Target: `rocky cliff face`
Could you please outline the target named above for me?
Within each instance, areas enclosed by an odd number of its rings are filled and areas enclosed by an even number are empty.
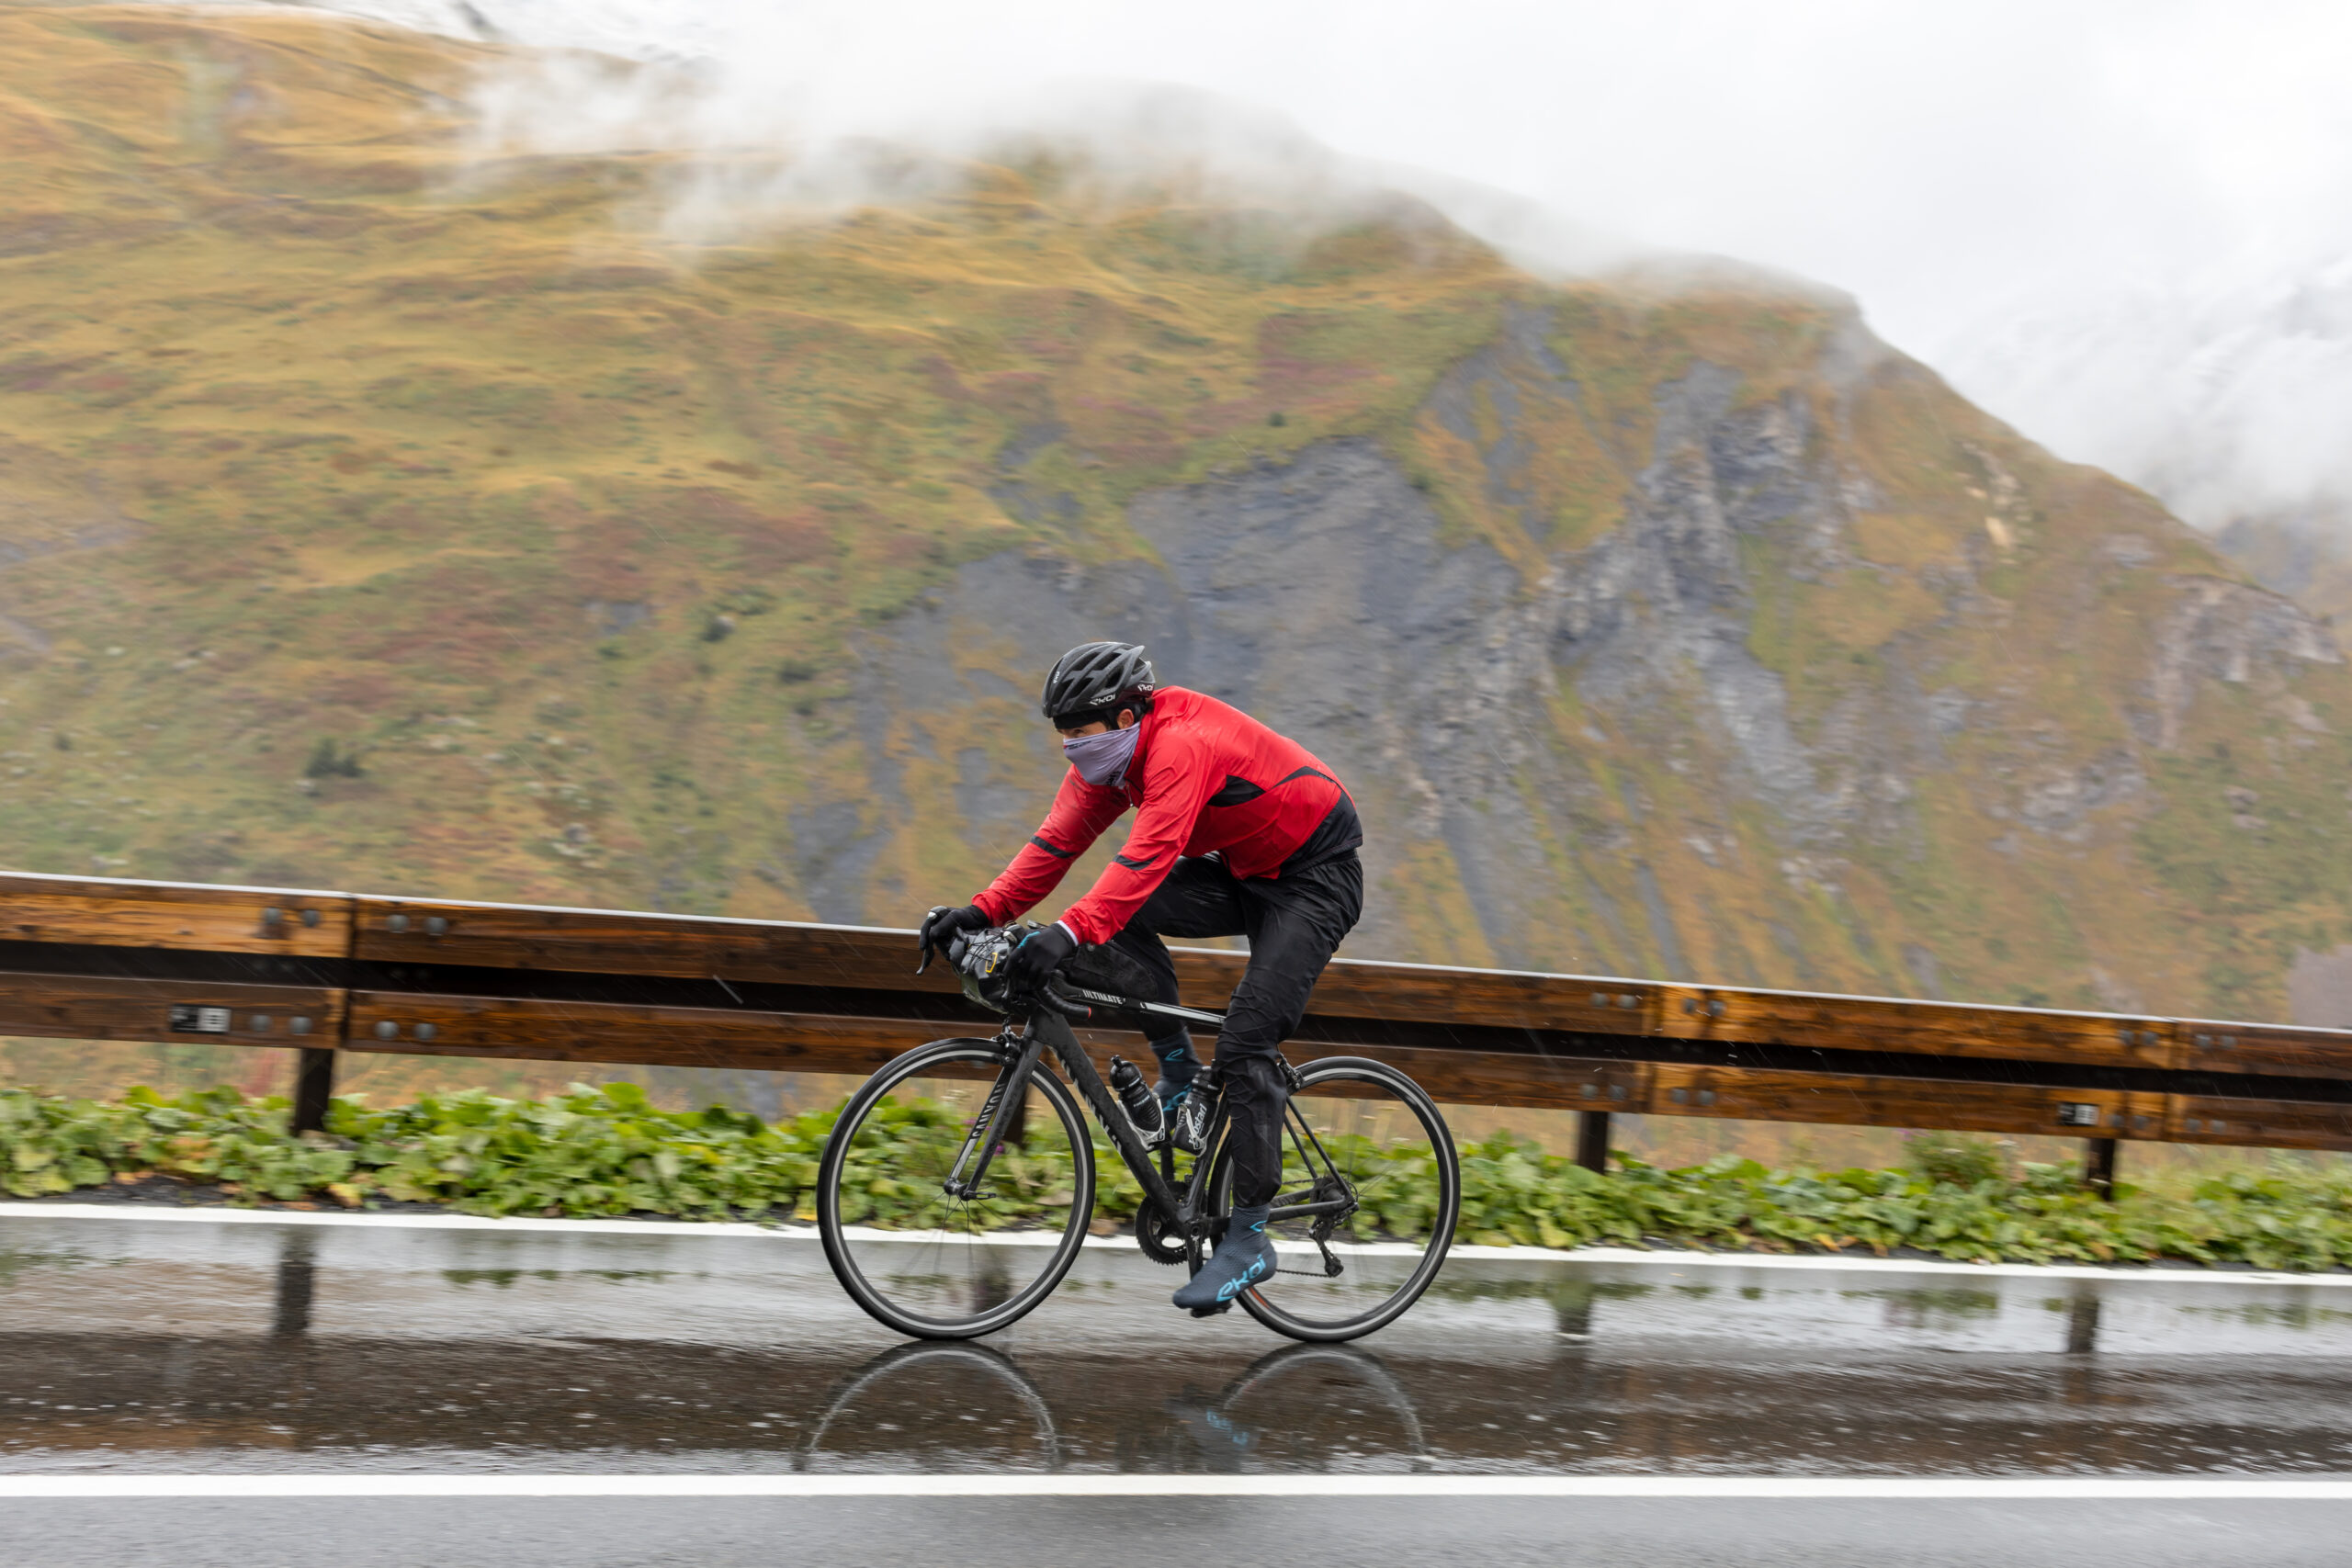
[[[693,249],[631,225],[661,160],[570,158],[461,171],[462,85],[483,51],[311,17],[89,7],[0,11],[0,125],[35,191],[1,261],[0,858],[13,864],[884,922],[970,891],[1035,826],[1057,769],[1031,696],[1047,661],[1081,637],[1143,639],[1168,678],[1236,701],[1300,737],[1354,786],[1374,839],[1361,954],[2057,1004],[2277,1015],[2329,991],[2325,954],[2352,938],[2347,671],[2324,627],[2240,576],[2141,492],[2045,455],[1873,341],[1844,301],[1746,278],[1539,283],[1409,207],[1301,231],[1277,215],[1142,198],[1106,209],[1034,170],[975,166],[951,197]]]
[[[1406,462],[1369,439],[1334,439],[1211,482],[1145,492],[1126,511],[1138,555],[1089,569],[1015,552],[969,565],[869,649],[865,701],[899,715],[904,746],[930,753],[934,728],[980,722],[1032,738],[999,761],[966,750],[958,817],[977,864],[1027,832],[1053,763],[1017,677],[1087,635],[1143,639],[1170,672],[1305,736],[1354,786],[1374,828],[1375,902],[1355,945],[1368,953],[1690,977],[2131,1006],[2198,1004],[2201,976],[2165,971],[2207,919],[2164,883],[2215,870],[2151,854],[2174,826],[2155,775],[2228,757],[2233,710],[2252,708],[2265,762],[2322,761],[2335,737],[2309,703],[2338,685],[2340,657],[2324,629],[2289,602],[2223,577],[2188,532],[2111,480],[2056,467],[1957,404],[1928,374],[1880,350],[1849,317],[1834,321],[1788,387],[1758,389],[1752,371],[1694,358],[1650,389],[1647,438],[1621,444],[1615,516],[1564,529],[1543,509],[1538,468],[1563,422],[1595,425],[1556,315],[1518,305],[1500,314],[1494,341],[1443,376],[1418,412]],[[1923,468],[1880,478],[1870,435],[1907,401],[1932,416],[1937,513],[1889,525]],[[1519,536],[1510,553],[1460,524],[1406,464],[1459,442],[1491,512]],[[2222,785],[2233,832],[2269,836],[2253,785]]]

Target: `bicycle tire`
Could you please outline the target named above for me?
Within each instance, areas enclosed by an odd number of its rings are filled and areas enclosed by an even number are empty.
[[[1299,1069],[1299,1084],[1285,1112],[1284,1190],[1304,1177],[1294,1115],[1311,1122],[1317,1106],[1390,1102],[1404,1108],[1430,1146],[1437,1190],[1426,1216],[1414,1215],[1419,1234],[1404,1241],[1360,1243],[1342,1235],[1330,1244],[1345,1270],[1336,1278],[1320,1275],[1322,1253],[1307,1239],[1308,1224],[1302,1221],[1277,1222],[1269,1227],[1282,1259],[1274,1277],[1236,1297],[1246,1312],[1267,1328],[1300,1342],[1336,1343],[1361,1337],[1391,1325],[1419,1300],[1443,1265],[1458,1222],[1461,1190],[1459,1160],[1449,1130],[1435,1102],[1402,1071],[1368,1058],[1331,1057],[1310,1062]],[[1349,1157],[1368,1169],[1371,1134],[1361,1130],[1378,1119],[1348,1111],[1317,1132],[1322,1148],[1344,1145]],[[1230,1150],[1223,1150],[1214,1182],[1217,1211],[1230,1213]],[[1359,1199],[1378,1208],[1386,1195],[1356,1179],[1350,1174]],[[1314,1089],[1352,1085],[1352,1094],[1317,1096]],[[1311,1260],[1316,1276],[1300,1272]]]
[[[927,1373],[920,1396],[923,1425],[939,1427],[939,1377],[943,1369],[976,1370],[995,1379],[1013,1406],[1025,1411],[1043,1440],[1046,1472],[1063,1470],[1060,1438],[1050,1404],[1027,1373],[1001,1350],[956,1340],[919,1340],[899,1344],[875,1356],[836,1383],[824,1409],[794,1455],[795,1472],[820,1472],[835,1467],[820,1464],[827,1433],[861,1395],[900,1373]],[[854,1474],[872,1470],[871,1459],[844,1459],[838,1469]],[[903,1456],[907,1445],[901,1438],[886,1444],[893,1457]],[[971,1430],[953,1422],[943,1425],[967,1438]]]
[[[1030,1134],[1040,1133],[1037,1099],[1051,1110],[1069,1153],[1069,1201],[1038,1210],[1043,1216],[1062,1215],[1062,1231],[1010,1232],[991,1222],[1003,1216],[967,1201],[923,1196],[917,1213],[941,1223],[892,1228],[857,1225],[859,1203],[843,1201],[843,1180],[865,1132],[875,1130],[866,1150],[887,1142],[875,1117],[898,1089],[912,1080],[957,1069],[987,1085],[1005,1069],[1007,1053],[995,1040],[956,1039],[931,1043],[903,1054],[875,1073],[843,1107],[819,1164],[817,1206],[820,1234],[831,1269],[852,1300],[876,1320],[902,1334],[923,1339],[964,1339],[999,1331],[1032,1311],[1057,1287],[1080,1254],[1093,1209],[1095,1178],[1091,1138],[1075,1098],[1041,1060],[1030,1078]],[[899,1156],[905,1171],[887,1173],[865,1183],[869,1198],[878,1179],[899,1184],[919,1194],[944,1173],[940,1159],[921,1144]],[[991,1189],[1019,1177],[1019,1156],[1000,1156],[988,1179]],[[1014,1288],[1010,1275],[1042,1247],[1035,1276]],[[965,1128],[985,1095],[969,1094]],[[1047,1149],[1037,1163],[1057,1157]]]
[[[1258,1359],[1233,1379],[1216,1397],[1216,1407],[1237,1430],[1252,1429],[1250,1397],[1302,1371],[1318,1373],[1317,1393],[1294,1393],[1291,1411],[1319,1404],[1328,1410],[1335,1404],[1355,1407],[1346,1424],[1351,1464],[1360,1465],[1377,1457],[1368,1450],[1367,1433],[1374,1424],[1358,1404],[1360,1393],[1335,1394],[1334,1384],[1340,1378],[1352,1378],[1371,1397],[1362,1404],[1385,1404],[1404,1436],[1404,1450],[1396,1455],[1410,1472],[1425,1472],[1433,1468],[1433,1457],[1418,1406],[1404,1384],[1374,1352],[1350,1345],[1308,1342],[1285,1345]],[[1279,1416],[1260,1430],[1297,1439],[1306,1433],[1294,1413],[1286,1421]],[[1315,1455],[1313,1448],[1303,1445],[1296,1458],[1311,1462]]]

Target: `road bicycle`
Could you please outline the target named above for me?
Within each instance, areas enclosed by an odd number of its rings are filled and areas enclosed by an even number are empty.
[[[1124,1427],[1116,1442],[1128,1469],[1225,1472],[1318,1468],[1341,1450],[1353,1466],[1427,1472],[1436,1464],[1417,1404],[1402,1381],[1375,1354],[1351,1345],[1288,1344],[1258,1357],[1214,1394],[1203,1395],[1187,1383],[1164,1396],[1157,1412],[1114,1391],[1063,1389],[1082,1421],[1100,1422],[1108,1404]],[[914,1341],[883,1350],[836,1381],[792,1458],[794,1472],[869,1473],[883,1465],[1060,1472],[1072,1461],[1053,1404],[1020,1363],[993,1348],[960,1341]]]
[[[1148,1258],[1195,1271],[1222,1237],[1233,1206],[1228,1110],[1212,1069],[1196,1091],[1206,1114],[1155,1128],[1157,1101],[1135,1067],[1113,1056],[1113,1091],[1071,1028],[1100,1014],[1135,1030],[1180,1021],[1215,1030],[1222,1015],[1152,1002],[1105,987],[1136,980],[1106,948],[1087,949],[1036,995],[1017,995],[1005,973],[1012,952],[1033,928],[1012,924],[956,937],[945,953],[969,996],[1008,1021],[995,1037],[943,1039],[908,1051],[876,1072],[842,1110],[819,1162],[816,1209],[826,1257],[848,1295],[878,1322],[916,1338],[967,1339],[1002,1330],[1035,1308],[1059,1286],[1096,1226],[1097,1146],[1077,1103],[1081,1098],[1139,1191],[1132,1237]],[[1276,1273],[1237,1295],[1245,1312],[1270,1329],[1301,1341],[1348,1341],[1392,1324],[1423,1293],[1444,1262],[1458,1216],[1461,1176],[1453,1141],[1436,1104],[1404,1073],[1374,1060],[1337,1055],[1290,1067],[1282,1179],[1267,1227],[1279,1257]]]

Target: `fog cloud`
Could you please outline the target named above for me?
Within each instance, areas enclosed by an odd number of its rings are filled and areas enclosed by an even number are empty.
[[[1853,292],[1878,330],[2038,439],[2152,485],[2204,525],[2352,483],[2352,7],[2290,0],[2252,7],[2210,0],[1994,1],[1935,8],[1834,0],[1668,0],[1635,7],[1564,0],[1299,0],[1149,6],[1090,0],[1001,0],[984,6],[897,0],[335,0],[413,26],[665,62],[684,73],[660,85],[572,64],[488,84],[484,102],[494,135],[525,144],[791,146],[802,162],[730,176],[753,187],[700,190],[704,217],[746,199],[817,202],[843,186],[846,152],[876,138],[959,153],[1020,128],[1082,130],[1111,152],[1191,136],[1228,175],[1294,180],[1300,197],[1353,181],[1366,165],[1399,165],[1521,254],[1581,266],[1620,253],[1603,235],[1751,260]],[[1169,103],[1115,84],[1177,84],[1241,106],[1170,129]]]

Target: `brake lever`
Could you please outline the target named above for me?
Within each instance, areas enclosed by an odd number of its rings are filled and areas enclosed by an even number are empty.
[[[930,930],[933,918],[949,906],[936,906],[927,912],[923,925],[919,931],[919,963],[915,974],[920,976],[926,971],[935,951],[933,942],[922,933]]]

